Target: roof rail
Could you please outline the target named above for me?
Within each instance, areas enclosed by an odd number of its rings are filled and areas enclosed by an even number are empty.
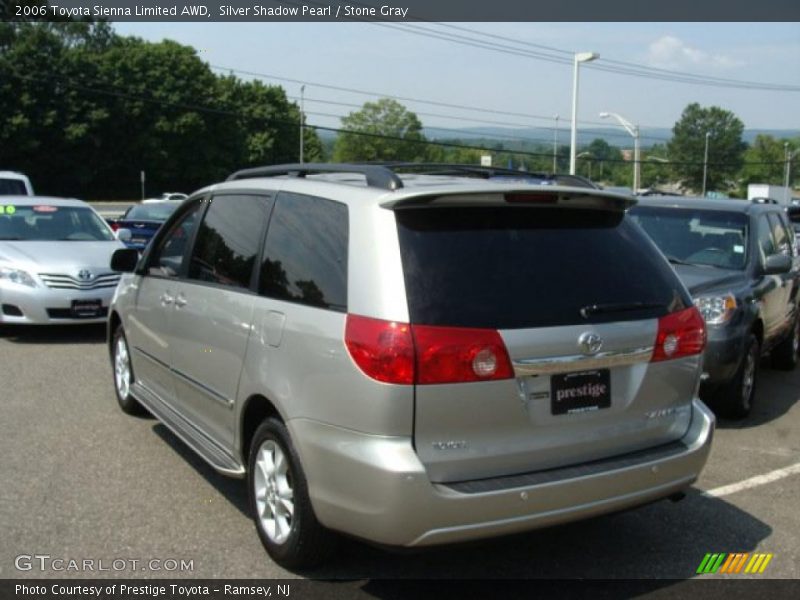
[[[284,175],[303,178],[309,174],[322,173],[355,173],[365,175],[367,186],[391,190],[395,190],[403,187],[402,180],[390,169],[381,165],[370,165],[326,163],[297,163],[251,168],[238,171],[230,175],[226,180],[231,181],[252,178],[280,176]]]
[[[433,175],[468,176],[487,178],[500,176],[537,178],[546,179],[550,177],[548,174],[515,170],[507,168],[455,163],[428,163],[406,162],[374,162],[367,165],[378,165],[396,171],[422,173]]]

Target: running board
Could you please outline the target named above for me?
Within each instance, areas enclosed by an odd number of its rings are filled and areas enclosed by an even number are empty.
[[[204,434],[196,427],[187,422],[182,416],[162,401],[152,392],[138,382],[133,382],[132,395],[144,406],[163,424],[212,467],[221,474],[236,478],[245,478],[245,467],[232,457]]]

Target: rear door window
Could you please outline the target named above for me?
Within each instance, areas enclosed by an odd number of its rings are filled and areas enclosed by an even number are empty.
[[[413,323],[449,326],[505,329],[557,326],[655,318],[691,305],[688,295],[668,264],[642,230],[621,213],[608,211],[515,207],[476,207],[472,208],[434,208],[397,210],[396,214],[410,316]]]
[[[15,195],[24,196],[28,195],[28,192],[24,182],[18,179],[10,179],[0,178],[0,196],[8,196]]]
[[[259,292],[263,295],[283,300],[344,312],[347,308],[348,210],[344,204],[321,198],[291,193],[282,193],[278,197],[270,223],[260,273]]]

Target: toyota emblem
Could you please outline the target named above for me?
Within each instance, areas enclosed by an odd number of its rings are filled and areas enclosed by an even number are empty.
[[[585,332],[578,337],[578,345],[583,353],[587,355],[594,355],[598,353],[602,347],[603,341],[599,335],[591,332]]]
[[[83,269],[78,272],[78,278],[84,281],[86,281],[91,280],[93,276],[92,272],[87,269]]]

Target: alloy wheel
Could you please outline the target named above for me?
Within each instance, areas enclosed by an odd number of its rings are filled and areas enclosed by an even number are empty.
[[[274,440],[267,440],[260,446],[256,459],[256,468],[254,474],[254,483],[257,515],[263,530],[272,542],[278,544],[284,543],[291,533],[294,522],[294,494],[292,484],[292,476],[287,456],[279,445]]]

